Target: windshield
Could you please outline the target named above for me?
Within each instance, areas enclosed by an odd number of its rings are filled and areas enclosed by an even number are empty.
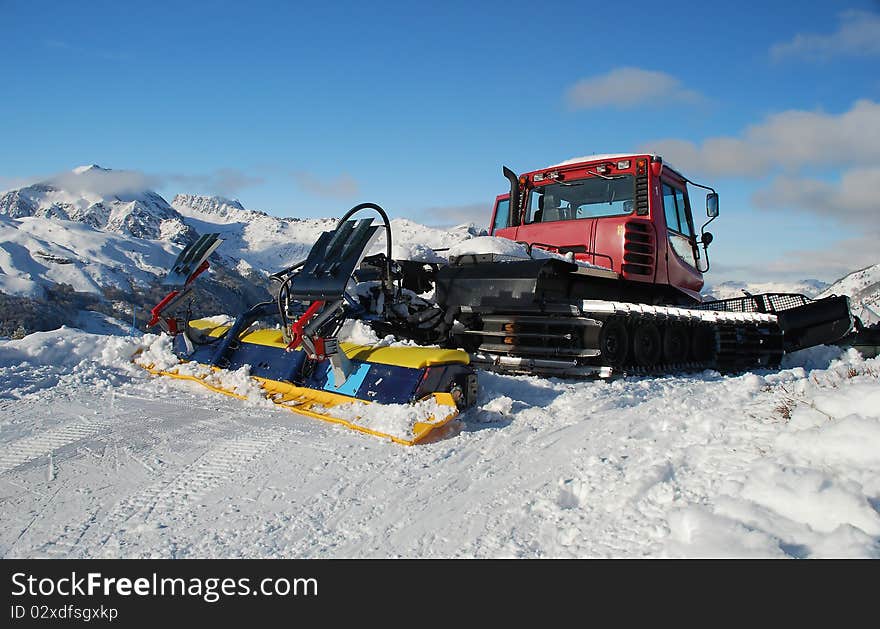
[[[623,175],[612,179],[605,179],[597,177],[562,183],[552,183],[532,189],[529,194],[529,208],[526,223],[558,221],[630,214],[633,210],[634,180],[633,175]]]

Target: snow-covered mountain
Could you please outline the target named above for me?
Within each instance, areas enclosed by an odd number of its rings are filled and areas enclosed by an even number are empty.
[[[76,292],[100,296],[108,287],[128,293],[144,290],[163,276],[183,245],[197,238],[198,232],[156,192],[143,188],[143,177],[90,164],[45,181],[7,192],[0,197],[0,294],[41,299],[54,285],[67,284]]]
[[[147,311],[167,290],[159,284],[183,246],[200,235],[198,230],[154,191],[144,188],[144,177],[91,165],[0,195],[0,334],[53,328],[62,323],[78,326],[84,308],[130,319],[134,310],[142,323],[147,317]],[[197,289],[200,305],[208,311],[222,311],[224,302],[232,311],[269,296],[264,286],[249,277],[249,268],[237,269],[238,260],[217,255],[211,270]]]
[[[818,296],[823,297],[835,294],[850,296],[853,313],[861,318],[864,324],[869,325],[880,322],[880,264],[875,264],[847,275],[830,286]]]
[[[0,214],[13,218],[36,217],[80,222],[99,230],[145,239],[160,239],[181,244],[191,241],[196,233],[160,195],[152,191],[138,188],[138,178],[129,176],[125,171],[116,171],[95,165],[77,167],[71,172],[49,180],[7,192],[0,197]]]
[[[199,195],[177,194],[171,202],[172,207],[182,214],[188,216],[192,215],[204,217],[210,217],[217,223],[249,222],[260,216],[266,216],[265,213],[245,209],[238,200],[233,200],[220,196],[207,196]]]
[[[44,296],[45,289],[56,284],[68,284],[77,292],[99,294],[108,287],[129,291],[145,287],[165,273],[180,249],[173,243],[132,237],[95,228],[86,223],[34,215],[16,218],[0,215],[0,293],[14,296],[40,298]]]
[[[811,298],[815,297],[829,286],[826,282],[814,279],[807,279],[802,281],[784,282],[760,282],[728,281],[713,285],[707,285],[703,291],[704,295],[718,300],[739,297],[743,297],[746,292],[754,294],[765,293],[798,293],[803,294]]]
[[[249,266],[265,272],[273,272],[303,259],[322,232],[335,228],[338,218],[279,218],[263,212],[244,209],[239,202],[219,197],[176,195],[171,205],[186,221],[201,233],[220,233],[224,241],[219,253],[244,262]],[[424,226],[407,219],[397,218],[391,220],[393,236],[393,255],[397,258],[410,258],[417,247],[446,248],[482,233],[473,225],[461,225],[446,229]],[[375,251],[384,250],[384,240],[380,239],[374,246]]]
[[[141,175],[89,165],[41,182],[4,193],[0,198],[0,311],[3,315],[0,331],[45,329],[38,320],[43,307],[47,325],[61,321],[75,325],[80,317],[77,307],[98,308],[110,315],[120,308],[142,312],[160,289],[159,282],[183,246],[203,233],[220,233],[225,242],[215,255],[208,281],[226,297],[215,302],[202,295],[204,305],[232,311],[266,296],[266,287],[259,277],[302,260],[322,232],[336,227],[337,218],[317,219],[281,218],[244,208],[239,201],[215,196],[177,195],[169,205],[161,195],[145,187],[149,182]],[[474,225],[464,225],[451,229],[428,228],[405,219],[392,220],[395,257],[410,258],[429,247],[444,248],[479,234]],[[56,303],[58,286],[64,299],[78,294],[76,309],[69,302]],[[105,306],[110,290],[118,307]],[[375,242],[374,251],[384,250],[384,239]]]
[[[202,233],[219,232],[224,241],[218,257],[245,275],[254,269],[268,274],[303,259],[321,232],[334,228],[337,219],[306,219],[273,217],[264,212],[245,209],[240,202],[216,196],[177,195],[171,204],[154,191],[136,188],[144,181],[116,171],[90,164],[47,181],[10,191],[0,196],[0,294],[40,298],[46,288],[59,283],[69,284],[75,291],[98,294],[107,287],[133,291],[162,277],[182,246]],[[392,220],[397,257],[409,257],[413,243],[443,249],[479,233],[473,226],[465,225],[448,230],[426,227],[405,219]]]

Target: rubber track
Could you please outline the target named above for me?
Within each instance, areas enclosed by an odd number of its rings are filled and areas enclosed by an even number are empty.
[[[617,375],[659,375],[708,369],[735,371],[751,368],[770,367],[777,365],[782,353],[782,335],[775,315],[762,313],[744,313],[691,309],[678,307],[598,300],[586,300],[579,304],[578,314],[570,317],[572,321],[591,319],[604,323],[612,318],[623,320],[630,330],[638,324],[647,321],[660,325],[677,324],[685,327],[706,326],[715,333],[715,355],[711,360],[664,363],[646,367],[631,363],[620,366],[610,366],[600,356],[578,361],[579,365],[603,368],[602,376]],[[530,316],[547,317],[533,313],[495,312],[488,316],[499,317],[508,316],[520,323],[527,323]],[[510,356],[547,360],[554,360],[552,356],[511,351]],[[495,366],[498,371],[520,373],[524,371],[511,367]],[[501,356],[499,352],[485,350],[481,347],[478,351],[491,356]],[[553,370],[539,369],[535,373],[553,375]]]

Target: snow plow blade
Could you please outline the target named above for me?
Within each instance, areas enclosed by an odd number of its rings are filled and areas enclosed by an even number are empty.
[[[466,353],[456,350],[415,347],[374,347],[343,343],[341,348],[352,363],[352,372],[342,385],[335,386],[334,372],[328,359],[306,366],[307,356],[303,350],[288,350],[280,330],[262,329],[240,335],[233,351],[228,353],[222,369],[211,362],[215,349],[210,343],[188,348],[183,335],[174,337],[174,350],[182,364],[196,363],[188,368],[159,369],[140,360],[139,364],[154,374],[197,382],[214,391],[242,399],[248,398],[223,383],[222,373],[248,367],[250,377],[259,383],[265,397],[277,405],[304,416],[338,424],[356,431],[388,439],[401,445],[413,445],[440,438],[450,431],[450,424],[458,415],[456,382],[466,382],[475,389],[476,381]],[[190,327],[218,340],[229,330],[229,326],[217,326],[205,320],[190,321]]]

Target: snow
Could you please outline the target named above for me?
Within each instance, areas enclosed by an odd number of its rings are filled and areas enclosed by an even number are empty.
[[[387,404],[383,405],[355,403],[336,406],[331,409],[326,409],[331,415],[348,421],[359,426],[404,440],[411,440],[415,437],[414,430],[415,423],[436,423],[444,420],[450,413],[451,408],[437,403],[434,399],[430,398],[413,405],[403,404]]]
[[[504,238],[488,236],[479,236],[464,241],[449,248],[444,254],[449,258],[457,256],[470,255],[491,254],[496,256],[496,261],[510,261],[536,259],[546,259],[553,258],[575,263],[581,267],[603,269],[607,268],[576,259],[571,255],[563,255],[548,251],[534,246],[530,252],[524,244]]]
[[[131,288],[132,284],[144,286],[164,275],[180,250],[171,243],[135,238],[97,229],[79,222],[38,217],[24,217],[16,220],[0,215],[0,290],[6,294],[37,297],[42,295],[44,286],[60,283],[70,284],[76,291],[99,294],[102,288],[112,286],[125,290]]]
[[[347,320],[343,325],[338,335],[341,340],[352,343],[362,345],[374,345],[378,344],[380,340],[374,330],[360,320]]]
[[[830,347],[790,355],[783,370],[724,376],[712,371],[688,375],[603,381],[570,381],[479,373],[481,388],[476,406],[461,415],[461,432],[438,442],[407,448],[288,412],[261,400],[239,400],[213,393],[193,383],[151,376],[128,360],[137,349],[155,361],[170,360],[170,346],[162,337],[112,337],[65,328],[0,342],[0,487],[3,503],[0,554],[12,557],[880,557],[880,361]],[[408,409],[377,407],[369,420],[390,428]],[[224,386],[251,387],[244,371],[226,375]]]
[[[548,168],[553,168],[558,167],[586,162],[609,161],[614,161],[624,159],[632,159],[635,154],[629,153],[617,153],[613,154],[596,154],[572,158],[551,166]],[[654,157],[657,155],[652,154],[648,154],[649,157]]]
[[[429,263],[444,263],[446,260],[442,257],[432,248],[420,243],[406,243],[400,244],[395,241],[392,245],[392,257],[396,260],[408,260]]]
[[[89,165],[82,165],[74,168],[71,172],[78,174],[82,174],[86,173],[90,171],[106,171],[110,169],[105,169],[95,164],[91,164]]]
[[[508,239],[489,236],[482,236],[454,245],[445,253],[449,258],[458,256],[478,254],[493,254],[503,259],[531,259],[525,245]]]
[[[173,352],[171,337],[164,335],[145,335],[139,352],[133,356],[133,361],[142,366],[200,379],[209,385],[243,397],[253,405],[271,407],[272,403],[266,396],[258,381],[250,377],[250,367],[245,365],[235,370],[215,370],[210,367],[194,362],[181,362]]]
[[[125,322],[101,313],[93,311],[83,310],[78,313],[75,327],[87,332],[95,334],[114,335],[122,335],[132,333],[132,322]]]

